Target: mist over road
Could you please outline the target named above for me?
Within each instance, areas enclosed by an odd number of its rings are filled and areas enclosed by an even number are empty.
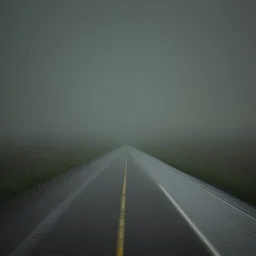
[[[195,141],[208,143],[217,141],[221,145],[227,141],[255,141],[256,135],[254,70],[255,56],[255,5],[253,1],[210,1],[198,0],[170,1],[132,0],[125,3],[116,1],[89,0],[83,1],[78,0],[46,1],[3,1],[0,12],[3,28],[1,32],[1,61],[3,65],[0,90],[0,117],[3,121],[0,130],[0,139],[31,141],[46,140],[50,142],[68,140],[75,142],[94,143],[101,141],[123,144],[156,143],[161,139],[170,144],[174,143],[189,145]]]
[[[222,254],[226,256],[256,256],[256,244],[255,209],[233,199],[232,194],[256,206],[256,167],[255,62],[256,58],[255,1],[221,0],[131,0],[127,1],[105,0],[2,0],[0,10],[0,66],[0,193],[1,198],[6,199],[6,195],[16,195],[68,171],[70,166],[82,163],[108,148],[105,152],[123,145],[131,145],[202,180],[191,179],[159,161],[129,147],[116,150],[80,167],[75,171],[61,177],[59,182],[52,181],[42,186],[37,194],[0,203],[0,255],[90,255],[123,253],[127,255],[197,255]],[[209,187],[203,180],[216,187]],[[231,192],[229,196],[222,191]],[[211,193],[212,188],[217,195]]]

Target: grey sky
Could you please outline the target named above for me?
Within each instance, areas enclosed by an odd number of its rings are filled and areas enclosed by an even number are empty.
[[[125,143],[163,138],[173,139],[196,138],[256,138],[255,92],[255,18],[255,4],[251,1],[207,1],[203,0],[171,1],[63,1],[17,1],[1,1],[1,62],[0,115],[1,121],[0,134],[1,138],[23,137],[40,138],[46,137],[61,138],[107,139]]]

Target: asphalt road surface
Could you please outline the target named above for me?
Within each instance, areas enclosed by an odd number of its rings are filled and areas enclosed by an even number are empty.
[[[76,191],[72,193],[50,213],[43,219],[36,226],[8,255],[29,255],[33,256],[58,255],[68,256],[85,255],[102,255],[106,256],[121,255],[169,255],[213,255],[207,245],[203,242],[181,214],[159,187],[136,162],[129,154],[122,152],[101,166],[97,166],[83,182],[83,186],[78,186]],[[67,185],[70,180],[66,180]]]

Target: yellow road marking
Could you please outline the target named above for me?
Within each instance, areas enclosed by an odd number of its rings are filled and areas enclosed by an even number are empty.
[[[124,243],[125,225],[125,213],[126,195],[126,188],[127,170],[127,158],[126,156],[125,166],[123,183],[121,197],[121,202],[120,213],[118,230],[117,243],[116,252],[116,256],[123,256],[124,254]]]

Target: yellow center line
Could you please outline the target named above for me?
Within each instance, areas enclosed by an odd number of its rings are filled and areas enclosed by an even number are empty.
[[[125,213],[126,195],[126,188],[127,170],[127,158],[126,156],[125,166],[123,183],[121,197],[121,202],[120,213],[118,231],[117,241],[116,252],[116,256],[123,256],[124,254],[124,243],[125,225]]]

